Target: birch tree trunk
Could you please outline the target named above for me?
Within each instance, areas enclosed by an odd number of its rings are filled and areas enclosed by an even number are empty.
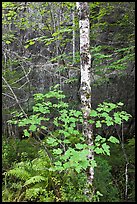
[[[75,8],[72,13],[73,21],[73,64],[75,64]]]
[[[86,143],[91,146],[93,145],[93,130],[91,124],[88,123],[88,120],[91,109],[91,55],[89,50],[90,46],[90,39],[89,35],[90,31],[89,14],[89,9],[88,2],[76,2],[77,10],[78,8],[79,19],[80,39],[80,59],[81,79],[80,91],[82,110],[84,119],[83,132],[84,135],[86,139]],[[92,185],[94,176],[94,170],[91,166],[88,171],[88,184]],[[89,152],[88,159],[92,160],[94,159],[94,155],[93,151],[89,150]]]

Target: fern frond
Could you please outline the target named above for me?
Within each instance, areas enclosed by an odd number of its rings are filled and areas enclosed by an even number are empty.
[[[44,193],[46,197],[47,192],[46,191],[46,190],[41,187],[37,188],[33,188],[35,187],[31,188],[30,188],[26,190],[26,193],[25,198],[31,200],[35,199],[36,198],[40,196],[38,195]]]
[[[30,179],[25,182],[24,186],[26,186],[32,184],[38,183],[42,181],[46,181],[47,185],[48,183],[48,179],[42,176],[38,175],[37,177],[37,175],[30,178]]]
[[[24,169],[22,168],[15,168],[10,170],[6,173],[9,175],[11,175],[16,177],[20,179],[21,180],[25,181],[29,179],[31,175]]]

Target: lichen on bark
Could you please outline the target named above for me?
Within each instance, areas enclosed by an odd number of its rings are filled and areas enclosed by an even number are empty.
[[[76,2],[77,7],[79,16],[79,20],[80,38],[80,60],[81,80],[80,92],[81,100],[81,104],[83,115],[84,120],[83,125],[83,133],[85,137],[86,143],[91,146],[93,145],[93,130],[91,126],[88,121],[89,116],[91,109],[91,62],[90,45],[90,39],[89,35],[90,31],[89,14],[89,9],[88,2]],[[88,179],[87,179],[89,184],[92,185],[94,176],[94,168],[92,167],[91,166],[88,170]],[[93,160],[94,158],[94,152],[90,149],[87,158]]]

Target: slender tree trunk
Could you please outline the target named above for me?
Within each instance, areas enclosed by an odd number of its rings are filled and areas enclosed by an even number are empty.
[[[84,118],[83,133],[86,139],[86,143],[91,146],[93,145],[93,130],[91,124],[88,123],[88,120],[91,109],[91,56],[89,48],[90,48],[90,39],[89,35],[90,31],[89,14],[89,9],[88,2],[76,2],[77,10],[78,8],[79,18],[80,38],[80,59],[81,79],[81,84],[80,89],[81,101],[83,116]],[[91,166],[88,171],[88,184],[92,185],[94,176],[94,170]],[[88,158],[92,160],[94,159],[94,156],[93,151],[89,150],[89,153]]]
[[[73,65],[75,62],[75,9],[74,9],[72,14],[73,20]]]

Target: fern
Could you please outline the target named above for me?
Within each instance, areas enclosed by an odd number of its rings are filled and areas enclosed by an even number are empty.
[[[42,181],[47,181],[47,177],[46,179],[45,177],[36,175],[36,176],[31,177],[30,179],[25,182],[24,186],[29,186],[27,185],[38,183]]]
[[[7,173],[8,175],[15,176],[15,177],[20,179],[21,180],[25,181],[30,178],[30,175],[25,169],[21,168],[16,168],[9,170]]]
[[[53,202],[55,198],[54,194],[50,188],[51,185],[50,182],[52,174],[53,173],[49,172],[50,162],[49,158],[46,156],[44,151],[40,150],[38,154],[39,156],[35,159],[31,161],[25,161],[17,163],[14,166],[11,170],[7,171],[5,178],[5,185],[3,191],[4,199],[2,200],[11,202],[15,201],[17,202],[26,201],[37,201],[44,202],[51,201]],[[8,193],[10,196],[10,198],[8,198]],[[7,187],[9,191],[7,193]]]
[[[36,199],[39,195],[40,194],[44,194],[42,193],[46,194],[47,193],[46,190],[41,187],[36,188],[34,187],[32,188],[30,188],[26,190],[26,193],[25,198],[31,200]]]

